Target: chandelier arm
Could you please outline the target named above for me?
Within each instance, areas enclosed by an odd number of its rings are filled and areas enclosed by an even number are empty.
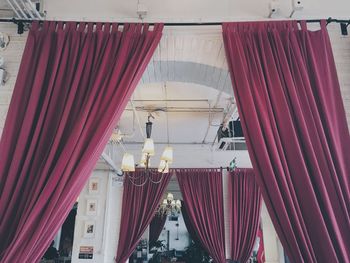
[[[145,175],[141,174],[140,176],[136,176],[136,174],[135,172],[135,176],[131,176],[130,173],[128,177],[134,179],[132,180],[137,180],[143,177]]]
[[[144,183],[143,181],[141,184],[139,184],[135,183],[131,177],[128,177],[129,181],[135,186],[140,187],[146,184],[148,180],[146,180],[150,177],[145,177]],[[139,176],[138,178],[140,178]]]
[[[148,178],[152,183],[157,184],[161,183],[162,179],[163,181],[163,177],[162,175],[159,181],[153,181],[151,177],[151,175],[149,175]]]

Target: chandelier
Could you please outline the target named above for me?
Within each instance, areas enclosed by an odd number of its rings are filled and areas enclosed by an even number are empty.
[[[160,215],[172,215],[179,214],[181,211],[181,201],[179,200],[175,200],[173,195],[172,193],[168,193],[167,196],[160,205],[157,212]]]
[[[145,169],[146,173],[145,174],[146,178],[145,178],[140,186],[145,184],[148,179],[153,183],[160,183],[162,179],[162,176],[158,181],[151,178],[154,173],[150,167],[150,158],[155,155],[154,141],[151,137],[152,128],[152,124],[150,118],[154,118],[150,113],[148,116],[148,120],[146,123],[146,138],[142,149],[141,158],[140,162],[138,167]],[[158,173],[169,173],[169,164],[171,164],[173,160],[173,148],[168,145],[161,156],[159,167],[158,165]],[[122,160],[121,170],[124,172],[135,172],[135,166],[134,155],[127,153],[125,153]],[[132,182],[136,185],[134,182],[135,181],[133,177],[129,175],[129,178],[134,181]]]

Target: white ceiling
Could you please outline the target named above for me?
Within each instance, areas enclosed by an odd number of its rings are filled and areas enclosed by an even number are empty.
[[[167,132],[168,130],[170,143],[212,143],[215,138],[217,131],[233,102],[233,94],[224,51],[220,27],[202,28],[188,29],[185,33],[182,28],[165,29],[163,37],[154,55],[132,97],[132,104],[129,103],[120,120],[119,127],[122,133],[127,134],[124,138],[124,143],[142,143],[148,112],[154,109],[158,109],[154,114],[152,137],[156,143],[168,143]],[[132,105],[137,110],[135,115]]]
[[[7,3],[6,0],[1,0],[0,3],[0,17],[13,17],[14,13],[10,7]]]
[[[98,0],[44,0],[44,8],[49,19],[87,20],[110,21],[133,21],[137,20],[136,10],[138,1],[145,4],[149,10],[145,20],[147,21],[180,22],[187,21],[227,21],[250,20],[258,20],[267,19],[269,11],[268,7],[270,0],[199,0],[179,0],[175,1],[165,0]],[[304,9],[295,13],[294,17],[299,18],[326,18],[330,16],[338,18],[342,18],[349,19],[350,9],[350,0],[301,0],[304,6]],[[292,9],[292,0],[279,0],[280,6],[280,10],[274,18],[279,19],[285,19],[289,17]]]

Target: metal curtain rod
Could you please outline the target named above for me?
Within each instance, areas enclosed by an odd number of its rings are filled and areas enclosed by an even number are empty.
[[[180,23],[182,22],[178,22],[172,23],[174,22],[167,22],[169,23],[164,23],[164,26],[219,26],[223,24],[225,22],[186,22]],[[13,18],[9,19],[6,19],[0,18],[0,23],[13,23],[17,24],[22,23],[31,23],[34,21],[44,22],[43,20],[39,20],[19,19]],[[327,24],[332,23],[341,23],[350,24],[350,20],[334,19],[330,17],[330,18],[326,19],[327,23]],[[305,21],[308,23],[319,23],[319,22],[324,19],[311,19],[307,20],[297,20],[297,22]],[[153,21],[152,23],[147,23],[151,25],[155,24]],[[126,24],[124,23],[117,23],[121,25]],[[103,23],[110,23],[108,22],[100,22]],[[66,22],[68,21],[64,21],[62,22]],[[86,22],[88,21],[84,21],[82,22]],[[96,22],[93,23],[96,24]]]
[[[24,32],[24,28],[26,24],[30,24],[34,21],[45,22],[42,20],[18,19],[14,18],[10,19],[1,19],[0,17],[0,23],[14,23],[18,25],[17,32],[18,34],[22,34]],[[225,22],[185,22],[183,23],[164,23],[164,26],[168,27],[175,26],[220,26]],[[330,17],[325,21],[327,21],[327,25],[330,23],[339,23],[341,27],[342,36],[343,35],[348,35],[348,33],[347,28],[350,23],[350,19],[348,20],[344,20],[334,19]],[[320,19],[312,19],[308,20],[304,20],[308,23],[318,23],[322,20]],[[126,23],[117,23],[120,25],[124,25]],[[150,25],[154,25],[156,23],[147,23]],[[303,20],[298,20],[296,21],[300,23]],[[110,22],[101,22],[103,24],[108,23]],[[97,22],[93,22],[94,26]],[[68,21],[64,21],[62,22],[66,22]],[[77,23],[79,23],[78,20]]]

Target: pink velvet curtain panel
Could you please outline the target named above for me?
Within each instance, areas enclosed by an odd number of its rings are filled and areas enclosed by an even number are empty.
[[[230,234],[231,246],[231,259],[236,262],[246,263],[252,252],[257,235],[257,232],[259,228],[260,219],[261,201],[262,200],[260,190],[255,180],[253,169],[238,168],[231,172],[230,172],[228,181],[229,197],[230,228],[231,230]]]
[[[155,171],[151,176],[152,180],[159,183],[154,183],[149,180],[145,181],[147,171],[141,170],[135,171],[137,172],[127,174],[124,180],[123,198],[122,205],[122,214],[116,260],[117,263],[125,263],[129,258],[135,249],[143,234],[151,222],[161,201],[163,195],[171,177],[170,173],[166,174],[162,174]]]
[[[194,243],[196,243],[197,246],[201,246],[201,243],[196,231],[195,230],[192,224],[187,211],[186,204],[182,199],[181,202],[181,216],[182,216],[187,230],[190,236],[190,237]]]
[[[26,262],[37,262],[44,253],[67,215],[91,173],[99,157],[129,98],[140,79],[161,37],[163,25],[157,25],[151,30],[147,25],[135,24],[125,24],[123,28],[115,24],[87,23],[60,23],[47,21],[42,24],[33,21],[28,37],[0,144],[0,223],[0,259],[1,263]]]
[[[320,30],[312,32],[307,30],[306,23],[302,22],[300,30],[296,21],[278,22],[232,23],[223,24],[223,35],[232,82],[244,132],[257,181],[279,237],[289,257],[292,262],[350,262],[350,195],[349,191],[350,159],[350,139],[333,56],[325,21],[322,21]]]
[[[223,199],[223,193],[222,176],[221,172],[216,169],[177,169],[176,173],[183,198],[185,204],[188,217],[199,241],[216,263],[226,263],[225,254],[224,218]]]

